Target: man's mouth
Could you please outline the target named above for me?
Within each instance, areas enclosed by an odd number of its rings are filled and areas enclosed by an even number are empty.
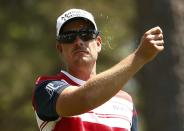
[[[89,54],[89,52],[85,50],[76,50],[75,49],[74,54],[82,53]]]

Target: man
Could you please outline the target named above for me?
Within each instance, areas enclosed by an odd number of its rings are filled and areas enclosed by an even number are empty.
[[[152,28],[143,35],[139,47],[132,53],[111,68],[99,74],[96,74],[96,63],[98,56],[98,54],[101,50],[102,41],[92,14],[86,11],[79,9],[70,9],[60,16],[57,20],[57,42],[56,46],[59,52],[63,57],[67,67],[67,71],[62,71],[54,76],[42,76],[37,79],[33,97],[33,104],[39,128],[42,131],[137,131],[136,120],[136,114],[131,96],[121,90],[128,80],[142,67],[156,56],[160,52],[164,49],[163,43],[164,45],[162,30],[158,27]]]

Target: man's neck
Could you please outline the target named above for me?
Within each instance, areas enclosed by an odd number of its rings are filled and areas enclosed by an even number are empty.
[[[86,67],[77,66],[70,68],[68,68],[68,72],[75,77],[82,80],[86,81],[96,75],[96,62],[92,67],[88,67],[90,66]]]

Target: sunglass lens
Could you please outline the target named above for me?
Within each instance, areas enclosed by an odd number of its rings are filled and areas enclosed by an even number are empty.
[[[91,40],[97,37],[97,33],[96,35],[95,32],[90,30],[86,31],[81,31],[79,35],[82,40],[85,41]]]
[[[62,34],[61,39],[62,42],[65,43],[71,43],[75,40],[76,36],[76,33],[73,32],[70,32]]]

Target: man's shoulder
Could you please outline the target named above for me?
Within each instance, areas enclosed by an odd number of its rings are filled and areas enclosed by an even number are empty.
[[[70,85],[78,86],[79,84],[64,73],[62,72],[57,73],[59,74],[53,75],[49,75],[51,76],[47,75],[40,76],[36,79],[35,84],[37,85],[41,85],[39,84],[46,83],[52,81],[64,81],[68,83]]]
[[[58,80],[64,79],[60,76],[56,75],[52,76],[39,76],[36,80],[35,84],[37,85],[46,81],[52,81],[55,80],[53,81]]]

